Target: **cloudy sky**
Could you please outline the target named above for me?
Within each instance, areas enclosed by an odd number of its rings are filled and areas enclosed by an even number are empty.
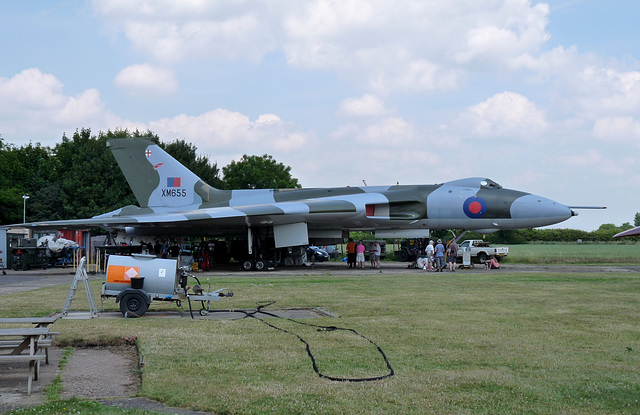
[[[635,162],[640,154],[640,41],[640,2],[625,0],[554,0],[543,2],[520,0],[179,0],[31,0],[0,1],[0,134],[6,143],[21,145],[32,141],[52,146],[81,127],[96,131],[120,128],[152,130],[165,142],[184,138],[221,167],[245,154],[269,154],[289,167],[304,187],[363,185],[437,183],[472,176],[488,177],[507,187],[542,195],[569,205],[607,205],[607,211],[586,211],[559,226],[592,231],[603,223],[633,222],[635,213],[640,211],[640,170]]]

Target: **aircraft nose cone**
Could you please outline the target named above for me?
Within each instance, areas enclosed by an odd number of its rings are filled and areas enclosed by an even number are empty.
[[[516,199],[511,206],[511,216],[515,219],[527,219],[536,221],[538,224],[534,227],[554,224],[568,219],[572,216],[572,212],[569,207],[554,201],[540,196],[529,194]]]

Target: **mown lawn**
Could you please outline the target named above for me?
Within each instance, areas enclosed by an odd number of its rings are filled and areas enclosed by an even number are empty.
[[[340,316],[306,320],[313,324],[351,328],[377,344],[388,357],[396,375],[372,382],[334,382],[316,376],[304,345],[297,337],[270,327],[253,318],[225,321],[157,318],[125,319],[62,320],[54,324],[62,344],[111,341],[119,338],[137,336],[138,345],[146,360],[141,395],[172,405],[225,414],[339,414],[352,413],[375,414],[502,414],[506,413],[573,414],[640,413],[640,275],[636,273],[545,273],[527,274],[498,271],[493,273],[415,273],[400,276],[383,273],[364,275],[280,276],[276,271],[249,278],[214,277],[215,285],[231,287],[236,295],[217,304],[225,308],[254,308],[259,301],[277,301],[273,307],[321,307]],[[321,372],[334,377],[373,377],[389,372],[375,346],[352,333],[339,331],[322,331],[283,320],[268,321],[301,337],[309,343]],[[46,314],[61,309],[69,287],[55,287],[2,297],[1,316]],[[96,295],[99,290],[99,281],[93,282]],[[155,304],[151,310],[162,310],[164,306]],[[116,309],[111,299],[104,305]],[[80,295],[74,304],[83,305]]]
[[[575,243],[561,243],[557,244],[533,244],[509,245],[509,256],[505,260],[512,263],[544,264],[640,264],[640,245],[634,244],[619,244],[613,243],[609,244]]]

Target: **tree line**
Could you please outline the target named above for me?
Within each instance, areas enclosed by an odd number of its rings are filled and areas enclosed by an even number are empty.
[[[628,222],[618,226],[611,224],[602,224],[597,230],[591,231],[586,231],[574,229],[526,229],[503,231],[499,231],[492,234],[482,235],[477,233],[471,232],[466,233],[462,239],[483,239],[488,242],[496,244],[520,244],[532,242],[554,243],[557,242],[569,242],[596,243],[617,241],[612,238],[617,233],[630,229],[634,227]],[[640,237],[624,238],[623,242],[631,242],[636,243]],[[451,236],[450,231],[447,236],[443,236],[448,240]]]
[[[0,225],[23,222],[23,209],[26,205],[26,218],[28,222],[85,218],[111,211],[126,205],[136,204],[136,200],[105,142],[110,138],[151,137],[166,151],[211,186],[222,189],[291,188],[300,188],[299,181],[291,176],[289,167],[277,162],[271,155],[254,156],[244,155],[240,161],[234,161],[220,170],[215,162],[211,162],[207,156],[197,155],[197,147],[183,140],[164,143],[151,131],[139,131],[117,130],[92,134],[90,129],[79,129],[70,138],[63,134],[61,141],[53,147],[30,143],[19,147],[6,142],[0,136]],[[25,194],[29,196],[25,206],[23,198]]]

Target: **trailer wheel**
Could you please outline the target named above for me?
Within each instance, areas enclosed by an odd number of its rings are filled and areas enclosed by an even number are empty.
[[[141,294],[137,293],[132,293],[130,294],[126,294],[120,301],[120,309],[123,314],[127,317],[139,317],[143,316],[146,311],[148,306],[144,298]]]

